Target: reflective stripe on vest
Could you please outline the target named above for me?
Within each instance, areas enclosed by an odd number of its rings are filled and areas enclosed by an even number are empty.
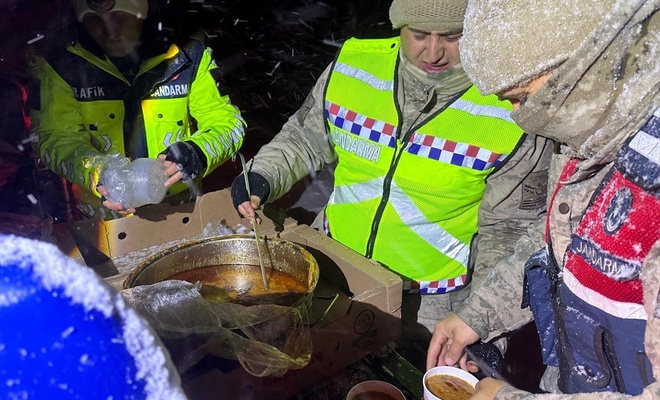
[[[458,262],[467,268],[467,264],[469,256],[469,247],[436,224],[431,224],[417,207],[413,200],[393,184],[391,191],[390,200],[394,209],[406,225],[420,237],[439,251]],[[356,184],[349,188],[342,186],[335,186],[329,202],[333,204],[342,204],[359,203],[376,198],[379,198],[382,194],[383,178],[377,178],[372,181]]]
[[[335,104],[326,101],[326,118],[335,126],[374,143],[353,141],[349,143],[344,143],[353,139],[349,136],[340,136],[337,142],[344,148],[367,159],[376,160],[380,152],[379,144],[392,148],[396,148],[396,139],[397,127],[382,121],[378,121]],[[507,155],[492,152],[487,149],[477,147],[468,143],[460,143],[429,135],[414,132],[406,146],[406,151],[412,154],[463,167],[484,170],[496,167]],[[483,107],[462,100],[462,106],[471,111],[473,115],[497,114],[489,106]],[[463,108],[456,107],[454,108],[464,110]]]
[[[393,84],[394,84],[393,80],[384,80],[380,79],[369,73],[363,70],[356,68],[350,66],[339,62],[337,62],[332,70],[357,79],[369,85],[378,90],[390,91],[394,90]]]
[[[335,189],[326,208],[327,227],[332,237],[356,251],[368,256],[416,283],[422,293],[439,293],[460,288],[467,282],[470,241],[476,232],[478,208],[485,189],[485,178],[515,147],[523,133],[509,118],[510,104],[499,102],[494,96],[482,97],[474,86],[441,113],[431,116],[408,132],[401,132],[394,83],[399,53],[399,40],[395,39],[351,40],[346,42],[333,68],[326,91],[325,112],[329,132],[339,156],[335,174]],[[369,251],[369,243],[373,243],[373,252]]]

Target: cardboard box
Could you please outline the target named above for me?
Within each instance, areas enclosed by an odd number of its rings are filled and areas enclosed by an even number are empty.
[[[233,207],[229,191],[222,190],[203,195],[193,203],[185,203],[180,205],[162,204],[141,207],[134,216],[108,221],[87,219],[73,224],[72,231],[78,247],[96,251],[110,259],[160,244],[199,235],[209,222],[225,220],[229,227],[240,223],[249,224],[246,219],[241,219]],[[275,233],[276,229],[284,229],[284,225],[289,226],[295,226],[296,222],[290,219],[283,221],[279,221],[280,227],[271,219],[264,218],[260,233],[269,234]],[[87,264],[96,265],[95,259],[91,259]],[[84,257],[90,256],[81,249]]]
[[[278,221],[264,218],[259,234],[275,236],[302,245],[314,255],[320,267],[321,277],[315,291],[310,317],[313,352],[310,363],[304,369],[288,371],[283,377],[258,378],[248,374],[240,367],[227,370],[212,369],[184,381],[184,388],[191,400],[218,399],[285,399],[325,378],[396,339],[400,334],[400,316],[402,281],[398,276],[321,233],[305,225],[298,225],[294,220],[286,219]],[[173,206],[166,204],[146,207],[133,217],[110,221],[85,221],[74,225],[74,236],[85,260],[90,258],[92,265],[102,259],[101,265],[156,245],[199,235],[209,222],[223,220],[230,226],[249,223],[244,219],[240,219],[233,207],[228,189],[204,194],[196,203]],[[116,288],[120,288],[127,272],[105,278]]]
[[[250,223],[245,219],[241,219],[233,207],[229,191],[221,190],[206,194],[198,198],[196,202],[174,205],[165,203],[141,207],[134,216],[125,218],[107,221],[86,219],[75,223],[70,227],[71,234],[85,263],[117,289],[121,289],[121,285],[126,275],[126,268],[117,268],[118,260],[123,256],[134,255],[139,251],[148,250],[156,246],[171,243],[200,235],[209,222],[218,222],[222,220],[228,226]],[[263,218],[260,234],[274,235],[288,226],[296,226],[296,220],[279,217],[274,219]],[[146,258],[152,252],[137,255]]]
[[[191,400],[208,400],[220,398],[235,399],[286,399],[308,387],[336,373],[344,367],[381,348],[400,336],[401,281],[399,277],[377,265],[333,240],[304,225],[285,230],[280,237],[301,244],[312,251],[321,267],[322,278],[317,286],[310,318],[313,349],[310,363],[303,369],[291,370],[281,377],[256,378],[238,368],[228,371],[213,369],[200,376],[184,380],[184,389]],[[314,250],[322,251],[324,256],[319,256]]]

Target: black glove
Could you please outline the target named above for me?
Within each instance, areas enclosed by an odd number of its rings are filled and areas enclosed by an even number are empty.
[[[261,198],[261,204],[265,203],[270,193],[270,188],[266,179],[262,176],[254,172],[248,172],[248,178],[250,185],[250,194]],[[231,188],[231,194],[233,205],[238,212],[238,206],[243,203],[250,200],[246,186],[244,175],[242,174],[234,179]]]
[[[175,163],[182,174],[182,182],[187,182],[193,179],[202,171],[206,168],[206,157],[198,145],[193,142],[187,141],[181,141],[173,144],[168,147],[161,154],[166,154],[166,160]]]
[[[480,371],[471,374],[480,379],[487,377],[492,377],[497,379],[501,372],[503,357],[498,348],[494,344],[480,341],[467,346],[468,354],[467,361],[475,361],[479,365]]]

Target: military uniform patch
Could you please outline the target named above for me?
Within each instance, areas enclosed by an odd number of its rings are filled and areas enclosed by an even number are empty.
[[[544,208],[546,203],[546,198],[548,175],[548,170],[544,171],[539,171],[531,174],[522,182],[522,194],[520,203],[518,208],[521,210],[532,210]]]

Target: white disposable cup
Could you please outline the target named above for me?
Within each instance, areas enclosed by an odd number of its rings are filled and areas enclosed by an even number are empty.
[[[165,168],[162,162],[158,159],[144,158],[139,158],[132,161],[131,166],[131,171],[129,179],[133,182],[133,191],[129,207],[134,208],[147,204],[157,204],[162,201],[167,191],[164,183],[168,178],[165,174]]]
[[[423,378],[424,400],[444,400],[432,394],[428,388],[426,383],[428,378],[432,376],[439,375],[448,375],[456,377],[461,379],[472,385],[474,387],[478,383],[478,379],[468,372],[463,370],[459,368],[447,366],[440,366],[429,369],[424,375]]]
[[[346,400],[353,400],[358,399],[360,395],[373,394],[371,395],[382,394],[390,397],[394,400],[405,400],[405,397],[401,391],[395,386],[385,381],[373,380],[364,381],[354,386],[347,394]]]

